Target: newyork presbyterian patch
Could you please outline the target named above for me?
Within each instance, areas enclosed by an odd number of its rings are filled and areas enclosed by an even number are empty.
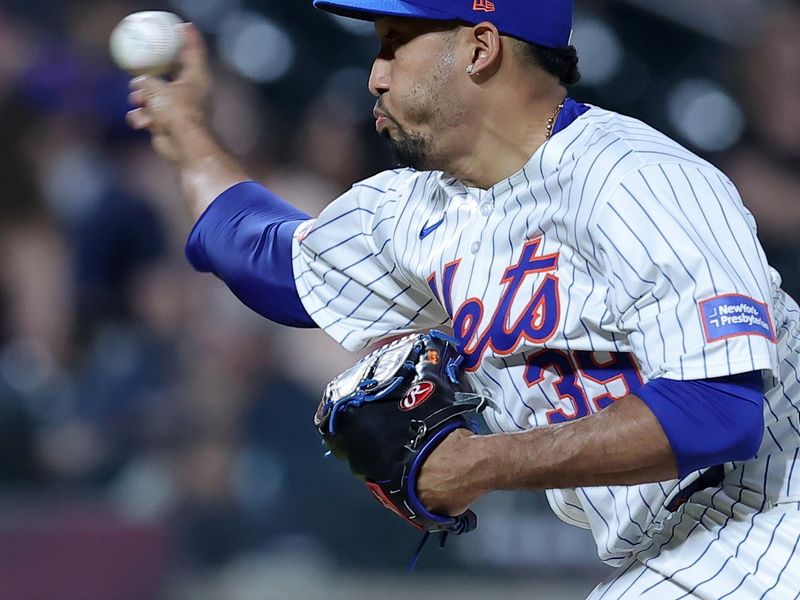
[[[762,336],[774,342],[776,340],[767,304],[759,302],[747,296],[735,294],[724,294],[699,302],[699,306],[706,342],[713,342],[737,336],[748,335]]]

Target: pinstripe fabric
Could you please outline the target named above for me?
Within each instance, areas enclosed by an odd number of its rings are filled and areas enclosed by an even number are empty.
[[[792,600],[800,596],[800,504],[793,502],[765,507],[759,495],[734,486],[727,486],[717,493],[701,492],[665,522],[663,528],[650,533],[641,551],[596,588],[590,596],[590,600],[645,599],[656,600],[700,599],[709,600]]]
[[[800,474],[795,469],[800,439],[799,307],[779,289],[779,277],[767,264],[756,236],[755,223],[730,181],[714,167],[640,121],[594,107],[542,146],[522,170],[487,190],[471,189],[439,172],[389,171],[362,183],[331,204],[294,245],[294,266],[298,289],[308,313],[338,342],[353,351],[383,337],[449,323],[475,360],[469,375],[475,388],[494,397],[496,408],[486,419],[494,431],[516,431],[591,414],[650,378],[699,379],[762,369],[769,389],[765,408],[766,432],[758,460],[728,466],[736,484],[760,494],[770,505],[800,498]],[[712,537],[740,522],[738,518],[713,523],[689,510],[666,516],[662,506],[699,476],[694,473],[684,480],[629,487],[603,487],[547,491],[555,513],[568,523],[592,529],[600,558],[615,566],[647,562],[647,572],[669,573],[660,556],[679,546],[682,559],[690,559],[702,529]],[[725,294],[748,296],[768,308],[778,343],[760,335],[740,335],[708,341],[698,303]],[[779,531],[770,544],[762,529],[778,521],[763,512],[743,548],[762,546],[763,555],[789,559]],[[549,277],[557,279],[557,298],[530,308]],[[555,265],[527,268],[523,263],[524,248],[536,250],[531,260],[543,265],[554,255]],[[552,334],[538,340],[534,332],[552,321]],[[694,565],[677,577],[699,583]],[[509,334],[521,322],[529,333],[510,340]],[[781,527],[793,527],[794,518],[786,511]],[[681,588],[652,597],[679,597]],[[772,558],[751,565],[765,571]],[[666,530],[675,534],[668,542],[660,538]],[[719,542],[705,556],[717,556]],[[745,508],[725,505],[737,515]],[[698,564],[716,564],[709,558],[700,558]],[[739,568],[729,562],[721,572]],[[628,574],[641,572],[629,565]]]

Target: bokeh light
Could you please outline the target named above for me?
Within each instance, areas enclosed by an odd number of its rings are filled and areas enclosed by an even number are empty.
[[[236,11],[225,18],[220,25],[218,47],[222,58],[239,74],[257,83],[271,83],[285,76],[291,68],[294,61],[295,48],[289,33],[274,22],[259,14],[251,11]]]
[[[679,132],[682,137],[694,146],[708,152],[717,152],[729,149],[740,140],[745,128],[744,114],[740,106],[723,88],[713,81],[702,79],[691,79],[680,82],[670,94],[667,100],[669,118],[673,128]]]

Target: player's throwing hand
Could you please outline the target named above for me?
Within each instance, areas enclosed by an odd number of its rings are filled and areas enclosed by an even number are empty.
[[[174,79],[170,81],[151,76],[136,77],[130,82],[131,91],[129,99],[134,108],[127,114],[127,120],[131,127],[138,130],[147,129],[152,133],[154,147],[161,156],[174,163],[183,164],[186,159],[186,151],[191,143],[193,130],[207,131],[212,81],[207,61],[205,45],[199,31],[191,24],[183,24],[185,40],[179,59],[179,67]]]
[[[210,126],[210,101],[213,82],[208,65],[206,49],[201,33],[192,24],[182,24],[184,44],[177,62],[177,71],[171,81],[151,76],[137,77],[131,81],[130,101],[134,108],[127,115],[127,121],[134,129],[150,131],[154,148],[160,155],[174,164],[179,169],[184,197],[194,217],[199,218],[218,195],[232,186],[249,179],[237,161],[216,142]]]

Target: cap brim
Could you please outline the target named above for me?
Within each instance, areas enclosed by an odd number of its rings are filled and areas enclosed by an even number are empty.
[[[373,21],[376,17],[385,16],[424,18],[438,20],[450,20],[455,18],[451,15],[436,10],[410,4],[401,0],[314,0],[314,7],[337,15],[364,20]]]

